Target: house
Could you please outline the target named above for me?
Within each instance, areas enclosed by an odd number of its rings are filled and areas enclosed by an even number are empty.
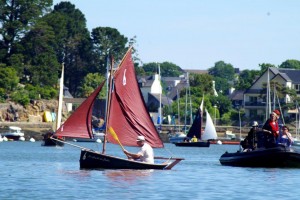
[[[264,88],[267,86],[268,80],[271,82],[276,82],[284,87],[291,89],[295,89],[297,93],[297,96],[300,96],[300,70],[296,69],[288,69],[271,67],[262,74],[244,93],[243,97],[245,113],[246,117],[252,118],[260,121],[264,121],[269,115],[267,111],[267,105],[271,105],[267,103],[267,96]],[[279,101],[281,107],[288,103],[293,103],[291,97],[288,95],[286,95],[282,98],[278,98],[275,93],[276,104],[275,109],[279,109],[278,102]],[[270,96],[274,99],[274,90],[271,88]],[[287,116],[289,112],[286,110],[282,112],[283,116]],[[274,103],[268,108],[274,108]]]

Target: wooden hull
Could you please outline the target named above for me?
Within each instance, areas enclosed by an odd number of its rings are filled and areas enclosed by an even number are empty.
[[[229,153],[227,152],[222,155],[219,160],[222,165],[232,166],[245,167],[285,167],[300,168],[300,153],[293,150],[285,147],[283,146],[279,146],[277,147],[259,150],[256,150],[248,152],[243,152]]]
[[[207,141],[201,141],[199,142],[181,142],[175,143],[176,146],[185,147],[208,147],[210,146],[210,142],[209,141],[205,142]]]
[[[80,168],[83,169],[158,169],[162,170],[165,169],[170,169],[179,162],[184,159],[179,158],[171,159],[174,162],[166,162],[163,164],[152,164],[141,162],[134,161],[104,154],[91,150],[86,149],[82,149],[81,151],[80,160]],[[166,159],[164,158],[159,158],[162,159]]]

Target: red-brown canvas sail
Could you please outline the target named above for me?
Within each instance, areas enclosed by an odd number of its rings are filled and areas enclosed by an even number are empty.
[[[55,133],[54,135],[57,136],[67,137],[86,138],[93,138],[92,129],[92,124],[91,122],[93,105],[105,82],[104,80],[100,85],[72,114],[61,126]]]
[[[139,88],[134,69],[134,65],[131,56],[131,49],[126,54],[114,75],[114,85],[113,90],[111,93],[111,100],[108,119],[107,127],[112,127],[117,134],[119,139],[123,145],[130,146],[137,146],[136,139],[138,135],[143,135],[148,143],[153,147],[159,148],[164,146],[153,123],[146,108],[141,92]],[[109,133],[107,136],[108,141],[112,143],[117,143]]]

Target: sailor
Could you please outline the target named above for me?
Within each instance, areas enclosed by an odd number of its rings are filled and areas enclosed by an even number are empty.
[[[140,151],[139,152],[135,154],[136,153],[131,153],[124,149],[124,153],[127,155],[128,159],[133,160],[144,162],[146,162],[152,164],[154,163],[154,155],[152,147],[147,143],[146,144],[145,137],[143,136],[138,136],[137,139],[137,145],[141,147]]]
[[[192,139],[191,138],[191,142],[197,142],[198,140],[195,135],[194,135]]]
[[[267,148],[276,146],[276,142],[278,138],[279,134],[279,129],[278,120],[280,115],[280,111],[276,110],[274,110],[270,115],[270,117],[265,123],[262,129],[263,129],[265,140],[265,147]]]

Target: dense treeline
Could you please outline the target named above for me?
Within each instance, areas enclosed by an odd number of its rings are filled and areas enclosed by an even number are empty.
[[[32,99],[51,99],[57,97],[57,84],[61,71],[62,62],[65,67],[65,84],[74,97],[86,97],[105,77],[107,61],[112,58],[117,64],[129,46],[133,46],[135,66],[138,75],[153,75],[157,70],[159,63],[162,76],[178,76],[184,73],[180,66],[170,62],[156,63],[155,62],[143,64],[138,57],[138,51],[135,47],[137,37],[128,38],[120,33],[117,29],[109,27],[95,27],[90,32],[87,28],[85,15],[70,2],[62,2],[53,6],[53,0],[2,0],[0,6],[0,101],[12,100],[25,105]],[[226,96],[233,85],[236,89],[247,89],[256,78],[269,67],[295,68],[300,69],[300,61],[294,60],[288,60],[277,66],[266,63],[260,65],[260,70],[245,70],[240,72],[239,77],[236,76],[235,69],[231,64],[220,61],[216,62],[214,66],[208,69],[209,74],[191,74],[190,79],[190,88],[193,101],[193,107],[197,108],[201,97],[205,94],[208,107],[211,111],[214,105],[218,104],[218,115],[222,115],[231,111],[231,104]],[[214,98],[211,88],[214,79],[219,96]],[[186,92],[183,90],[180,96],[184,98]],[[175,104],[171,110],[175,111]]]

